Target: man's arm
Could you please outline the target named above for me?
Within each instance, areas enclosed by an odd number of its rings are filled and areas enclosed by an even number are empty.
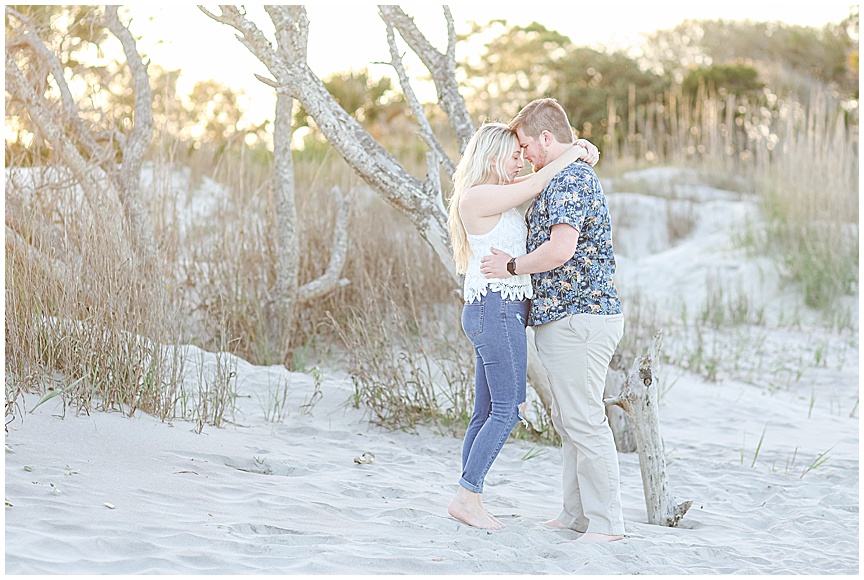
[[[563,264],[573,257],[577,248],[580,231],[568,224],[554,224],[551,229],[550,239],[528,254],[517,257],[515,264],[515,274],[528,274],[549,271]],[[506,278],[511,276],[506,267],[511,256],[495,248],[491,248],[492,254],[481,259],[481,271],[486,278]]]

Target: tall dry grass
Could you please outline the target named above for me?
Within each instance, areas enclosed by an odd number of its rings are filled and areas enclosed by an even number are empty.
[[[183,369],[174,349],[164,345],[177,344],[170,325],[171,299],[163,279],[148,271],[130,250],[116,218],[84,204],[79,191],[61,168],[46,166],[35,168],[11,168],[6,174],[7,215],[5,277],[6,282],[5,323],[6,359],[6,417],[21,413],[21,391],[62,397],[64,412],[68,405],[81,413],[95,409],[115,409],[130,415],[140,409],[164,419],[173,415],[181,398],[179,377]]]
[[[745,241],[755,253],[774,255],[783,263],[788,280],[801,286],[808,306],[829,311],[840,297],[858,294],[859,189],[858,114],[857,103],[843,103],[822,90],[813,94],[806,106],[767,93],[759,102],[730,95],[721,97],[703,89],[693,101],[671,90],[657,103],[638,107],[634,112],[634,131],[626,135],[606,135],[606,142],[617,145],[610,148],[610,167],[597,170],[617,173],[637,167],[668,165],[698,168],[711,186],[739,191],[745,189],[757,194],[767,225],[755,224],[737,239]]]
[[[806,109],[792,105],[783,105],[778,113],[777,141],[770,154],[757,156],[755,172],[768,222],[764,237],[765,244],[782,259],[790,278],[802,284],[807,304],[825,310],[833,308],[838,297],[857,294],[859,243],[859,179],[858,126],[849,124],[848,114],[820,93],[811,98],[811,106]]]
[[[231,415],[230,368],[196,394],[183,389],[183,363],[167,345],[194,344],[213,352],[229,351],[258,364],[280,363],[304,372],[319,364],[341,365],[356,377],[355,403],[367,409],[374,420],[392,427],[412,428],[429,422],[443,431],[456,432],[471,412],[473,363],[470,344],[459,329],[460,302],[451,279],[405,217],[371,192],[329,146],[312,147],[295,155],[296,190],[300,235],[300,283],[316,278],[326,269],[335,211],[329,189],[338,184],[352,204],[345,275],[352,283],[300,309],[290,338],[276,335],[272,308],[278,250],[269,153],[247,148],[216,153],[190,151],[173,145],[154,152],[147,200],[165,268],[159,279],[146,278],[122,252],[123,242],[71,201],[69,190],[47,181],[29,190],[7,180],[7,206],[18,204],[25,246],[6,236],[6,325],[7,413],[18,405],[20,389],[46,393],[69,387],[63,398],[78,409],[111,408],[190,418],[202,425],[218,423]],[[706,97],[695,105],[683,104],[672,94],[664,102],[638,112],[635,128],[616,155],[607,155],[597,170],[601,177],[622,169],[661,164],[699,167],[714,186],[740,188],[742,180],[763,199],[770,225],[761,237],[752,237],[754,250],[783,249],[789,275],[813,285],[811,303],[818,306],[857,286],[857,117],[844,116],[826,98],[805,110],[787,103],[766,110],[748,103]],[[650,304],[638,304],[621,347],[630,359],[644,350],[661,321]],[[410,172],[422,175],[422,147],[400,144]],[[694,220],[685,206],[682,216],[674,236],[686,236]],[[208,209],[187,220],[200,202]],[[43,251],[34,255],[26,244]]]

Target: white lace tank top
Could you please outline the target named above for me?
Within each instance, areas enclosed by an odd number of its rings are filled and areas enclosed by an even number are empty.
[[[526,254],[527,227],[524,219],[516,209],[511,209],[502,213],[497,224],[488,233],[481,235],[466,235],[472,251],[464,281],[463,291],[465,302],[470,303],[486,295],[488,289],[500,292],[503,298],[513,300],[531,298],[533,295],[530,275],[525,274],[503,278],[486,279],[480,270],[480,262],[483,257],[491,254],[490,248],[494,247],[505,252],[515,258]]]

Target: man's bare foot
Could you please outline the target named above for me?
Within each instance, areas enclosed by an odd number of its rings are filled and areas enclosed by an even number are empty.
[[[503,525],[486,513],[482,506],[481,495],[470,491],[459,485],[457,492],[448,509],[448,513],[455,518],[471,526],[483,529],[498,530],[502,529]]]
[[[624,535],[611,535],[595,533],[586,533],[581,536],[572,542],[593,542],[598,543],[607,542],[611,542],[623,539]]]

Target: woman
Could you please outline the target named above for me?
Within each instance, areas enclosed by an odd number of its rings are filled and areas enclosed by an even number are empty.
[[[480,270],[480,260],[493,246],[515,257],[526,254],[527,229],[523,217],[515,208],[539,194],[554,175],[579,158],[589,158],[596,163],[596,147],[582,140],[569,151],[537,172],[525,177],[516,177],[523,167],[522,151],[515,134],[504,123],[486,123],[470,139],[453,177],[454,185],[449,207],[448,223],[457,271],[465,274],[462,328],[473,344],[476,357],[475,380],[475,406],[464,440],[462,454],[462,474],[457,492],[448,509],[452,516],[474,527],[497,530],[503,527],[501,522],[486,512],[482,504],[483,481],[491,465],[524,411],[526,396],[527,345],[525,328],[532,292],[530,275],[486,280]]]

